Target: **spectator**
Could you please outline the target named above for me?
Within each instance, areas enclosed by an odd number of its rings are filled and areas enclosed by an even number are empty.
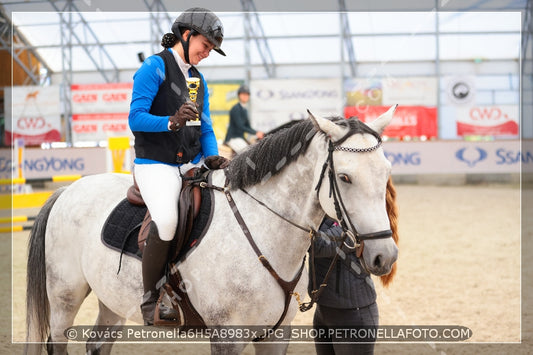
[[[344,247],[327,281],[327,285],[323,290],[317,302],[312,326],[316,329],[333,329],[337,328],[346,329],[357,327],[374,328],[378,327],[379,315],[376,300],[376,294],[373,282],[369,274],[365,272],[355,254],[355,250],[350,250]],[[373,354],[375,338],[364,339],[367,343],[349,337],[331,337],[315,338],[315,347],[318,355],[333,354],[337,355]],[[314,242],[315,255],[314,266],[317,282],[321,282],[324,278],[331,263],[337,252],[338,243],[318,234]],[[341,227],[332,219],[326,218],[322,223],[319,230],[328,235],[340,237],[342,233]],[[311,295],[312,284],[310,281],[309,294]],[[335,335],[344,335],[343,332],[339,332]],[[309,275],[312,281],[313,275]]]
[[[250,94],[249,88],[245,85],[242,85],[238,90],[238,94],[239,102],[232,107],[230,111],[230,121],[224,143],[232,149],[237,154],[241,153],[245,149],[246,149],[250,143],[244,138],[244,133],[254,134],[258,139],[262,139],[265,136],[263,132],[254,130],[250,125],[247,108],[247,103],[249,102]]]

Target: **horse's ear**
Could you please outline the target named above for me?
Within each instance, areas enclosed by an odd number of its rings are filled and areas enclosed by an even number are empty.
[[[392,119],[395,111],[398,105],[396,104],[388,109],[387,111],[373,121],[369,123],[367,123],[368,126],[381,135],[385,128],[388,126]]]
[[[316,129],[320,132],[322,132],[334,140],[339,139],[345,134],[342,127],[329,120],[325,118],[319,117],[314,116],[309,110],[307,110],[309,117]]]

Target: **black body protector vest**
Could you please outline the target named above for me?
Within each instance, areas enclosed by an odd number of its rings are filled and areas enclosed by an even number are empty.
[[[200,126],[185,126],[177,131],[157,132],[145,132],[137,131],[133,132],[135,139],[135,151],[136,157],[149,159],[172,164],[184,164],[189,162],[197,156],[201,151],[201,144],[199,139],[201,134]],[[165,78],[160,87],[153,101],[149,112],[154,115],[161,116],[172,116],[186,101],[188,97],[188,91],[185,78],[178,65],[172,53],[168,50],[164,50],[157,54],[163,59],[165,66]],[[197,102],[199,106],[198,110],[201,118],[204,96],[204,84],[201,79],[197,97]],[[192,76],[202,79],[199,72],[193,65],[190,69]]]

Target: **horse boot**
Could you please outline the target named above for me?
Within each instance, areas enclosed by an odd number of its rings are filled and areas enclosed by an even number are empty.
[[[142,271],[144,292],[143,299],[141,306],[141,310],[145,325],[153,325],[156,306],[160,293],[160,288],[163,282],[165,268],[167,263],[169,248],[172,241],[164,241],[159,238],[157,226],[153,220],[150,225],[142,258]],[[178,319],[179,315],[177,311],[172,308],[167,307],[162,304],[159,306],[161,319]],[[158,288],[159,281],[161,284]]]

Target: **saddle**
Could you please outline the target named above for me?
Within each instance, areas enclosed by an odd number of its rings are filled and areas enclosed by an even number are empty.
[[[169,260],[173,260],[177,258],[190,234],[192,229],[194,220],[199,215],[202,198],[201,189],[198,185],[194,184],[194,177],[200,175],[199,168],[195,167],[187,171],[184,175],[182,189],[180,193],[178,215],[178,227],[175,234],[170,254]],[[144,251],[145,242],[148,235],[151,218],[148,208],[140,228],[137,241],[140,252]],[[144,206],[145,204],[137,184],[134,177],[134,182],[127,192],[127,200],[132,204],[138,206]]]

